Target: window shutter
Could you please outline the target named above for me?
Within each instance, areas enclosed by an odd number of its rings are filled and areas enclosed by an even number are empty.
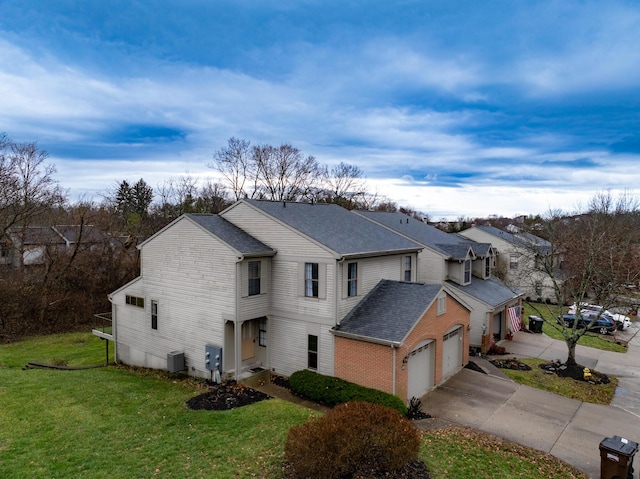
[[[318,298],[322,299],[326,299],[326,275],[327,277],[326,271],[327,265],[323,263],[319,263],[318,268]]]
[[[270,258],[262,261],[261,270],[260,294],[270,293],[271,271],[271,262]]]
[[[297,288],[297,292],[298,296],[300,296],[304,297],[305,295],[305,263],[303,262],[298,264],[298,273]]]
[[[248,287],[249,277],[248,264],[247,260],[242,262],[240,270],[241,270],[240,274],[241,278],[240,277],[241,285],[241,297],[248,297]]]

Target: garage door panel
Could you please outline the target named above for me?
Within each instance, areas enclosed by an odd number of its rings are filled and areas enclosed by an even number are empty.
[[[408,363],[408,398],[415,397],[419,397],[424,394],[427,390],[434,386],[435,358],[435,343],[432,341],[416,349],[409,354]]]
[[[443,340],[443,365],[442,369],[443,375],[443,381],[457,372],[462,365],[463,340],[463,334],[462,327],[460,327],[444,335]]]

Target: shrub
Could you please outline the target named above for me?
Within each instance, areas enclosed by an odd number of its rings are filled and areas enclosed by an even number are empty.
[[[292,391],[296,394],[331,407],[351,401],[365,401],[371,403],[379,404],[397,411],[406,416],[407,410],[406,404],[398,397],[375,389],[365,387],[337,378],[323,375],[307,370],[301,370],[292,374],[289,379]]]
[[[335,479],[355,477],[369,477],[382,473],[391,473],[416,460],[420,445],[420,434],[410,421],[395,411],[380,405],[363,402],[348,402],[335,407],[323,416],[299,426],[291,427],[285,445],[285,458],[295,477],[326,479]]]

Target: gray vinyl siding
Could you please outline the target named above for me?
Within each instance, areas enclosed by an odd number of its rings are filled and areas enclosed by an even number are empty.
[[[360,302],[364,296],[368,293],[383,279],[399,281],[404,281],[402,263],[406,254],[394,255],[371,258],[362,258],[355,260],[344,261],[340,266],[339,285],[339,292],[338,315],[340,320]],[[355,261],[358,265],[358,295],[354,297],[347,297],[347,264]],[[413,264],[415,264],[415,253],[412,257]]]
[[[206,344],[223,345],[224,318],[233,318],[235,314],[236,270],[236,254],[227,245],[187,220],[180,220],[162,233],[143,245],[141,253],[141,278],[114,294],[113,299],[117,316],[117,338],[120,360],[135,365],[153,367],[166,367],[166,357],[169,352],[176,351],[184,352],[188,368],[195,367],[195,374],[206,376],[204,349]],[[144,312],[141,308],[124,304],[126,294],[145,298]],[[150,306],[152,300],[158,301],[158,330],[151,329]],[[124,358],[128,350],[130,358]]]
[[[463,295],[464,301],[471,307],[470,316],[470,325],[469,338],[470,346],[481,346],[482,342],[482,327],[485,323],[489,329],[490,322],[489,313],[487,305],[468,295]]]
[[[426,249],[418,254],[418,281],[423,282],[439,282],[444,281],[447,277],[448,272],[445,259],[442,255]]]
[[[295,372],[307,368],[307,338],[309,334],[318,335],[318,365],[317,372],[326,375],[334,375],[334,339],[329,326],[316,324],[298,320],[294,320],[277,316],[272,316],[269,323],[271,338],[271,352],[270,363],[273,371],[279,374],[289,376]]]
[[[258,318],[269,314],[269,308],[271,281],[271,258],[253,258],[246,260],[240,264],[241,286],[241,297],[239,301],[239,315],[238,319],[242,320]],[[261,265],[260,290],[260,294],[248,296],[248,263],[251,261],[260,261]]]
[[[333,254],[326,248],[315,243],[296,231],[267,216],[261,212],[244,203],[237,203],[220,214],[226,219],[262,242],[276,249],[278,256],[295,256],[313,258],[334,258]]]

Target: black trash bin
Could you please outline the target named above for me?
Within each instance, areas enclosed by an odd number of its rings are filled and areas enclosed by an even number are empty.
[[[531,315],[530,317],[529,315],[529,330],[534,333],[542,333],[542,329],[543,319],[539,317]]]
[[[634,456],[638,450],[638,443],[618,436],[613,437],[603,439],[600,444],[601,466],[601,479],[613,479],[617,478],[624,479],[633,479],[633,462]]]

